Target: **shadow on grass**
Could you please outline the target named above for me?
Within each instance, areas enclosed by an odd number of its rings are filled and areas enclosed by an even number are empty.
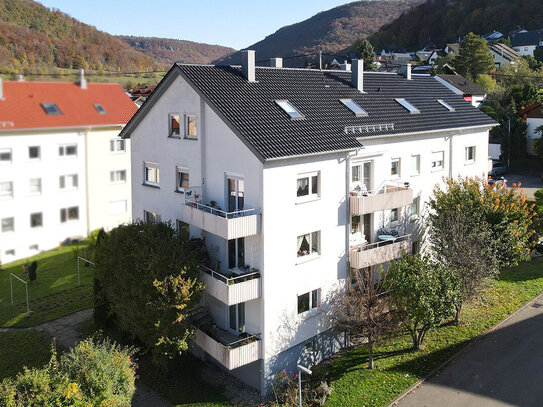
[[[535,258],[530,261],[520,263],[517,267],[504,270],[498,276],[497,280],[505,282],[518,282],[534,280],[539,278],[543,278],[543,257]]]

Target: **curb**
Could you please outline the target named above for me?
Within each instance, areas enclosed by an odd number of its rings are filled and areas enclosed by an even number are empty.
[[[387,405],[387,407],[392,407],[397,405],[399,401],[400,401],[410,393],[421,385],[452,362],[457,359],[472,348],[479,342],[491,334],[516,315],[543,297],[543,292],[534,297],[497,324],[479,335],[468,344],[437,367],[420,380],[414,384],[404,392]]]

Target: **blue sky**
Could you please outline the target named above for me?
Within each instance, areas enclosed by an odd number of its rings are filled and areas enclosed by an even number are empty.
[[[305,20],[317,13],[350,2],[343,0],[199,0],[194,1],[180,0],[51,0],[37,0],[45,6],[58,9],[85,23],[92,25],[103,31],[113,34],[174,38],[227,46],[237,49],[246,47],[262,39],[283,26]]]

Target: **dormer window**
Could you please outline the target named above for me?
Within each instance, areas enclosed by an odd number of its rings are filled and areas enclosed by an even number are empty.
[[[351,99],[340,99],[340,102],[345,106],[353,113],[354,113],[356,117],[367,117],[368,115],[369,114],[356,103]]]
[[[96,109],[99,114],[105,114],[107,113],[104,107],[100,104],[94,104],[94,108]]]
[[[446,108],[451,112],[455,112],[455,108],[454,108],[446,102],[444,101],[445,100],[437,99],[438,104],[439,103]]]
[[[302,119],[306,117],[298,111],[288,100],[276,100],[275,102],[282,108],[284,112],[288,114],[291,118],[292,119]]]
[[[419,109],[417,108],[412,104],[410,102],[403,98],[397,98],[394,100],[398,103],[412,114],[419,114],[421,113]]]
[[[61,115],[62,113],[58,107],[55,103],[41,103],[42,108],[44,109],[47,115]]]

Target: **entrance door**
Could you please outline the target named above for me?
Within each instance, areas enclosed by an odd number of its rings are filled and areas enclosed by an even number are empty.
[[[373,189],[372,180],[372,163],[373,162],[369,161],[363,163],[363,175],[362,180],[366,187],[369,192]]]
[[[241,303],[229,306],[229,326],[230,330],[239,333],[245,332],[245,305],[243,302]]]
[[[239,268],[245,265],[244,260],[244,238],[240,238],[236,239],[228,240],[228,265],[229,269]]]
[[[243,210],[244,206],[244,181],[241,179],[231,178],[227,178],[227,188],[228,212],[232,212],[239,211]]]

